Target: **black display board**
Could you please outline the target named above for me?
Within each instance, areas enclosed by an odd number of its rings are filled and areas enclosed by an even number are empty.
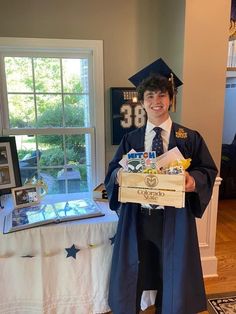
[[[137,93],[135,88],[129,87],[111,87],[111,108],[112,130],[112,145],[118,145],[125,134],[135,129],[144,125],[146,121],[146,116],[145,112],[142,108],[141,103],[137,101]]]

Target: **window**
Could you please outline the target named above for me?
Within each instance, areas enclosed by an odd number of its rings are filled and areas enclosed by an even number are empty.
[[[229,40],[228,49],[228,53],[227,68],[231,69],[233,68],[235,72],[236,64],[236,40],[231,40],[230,42]]]
[[[1,104],[1,133],[5,136],[15,136],[16,140],[22,181],[24,183],[41,178],[48,185],[48,194],[90,193],[94,187],[104,179],[105,168],[104,143],[104,115],[103,90],[102,41],[61,40],[5,38],[0,38]]]

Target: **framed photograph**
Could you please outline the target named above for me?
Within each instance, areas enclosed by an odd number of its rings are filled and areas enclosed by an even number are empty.
[[[137,99],[137,93],[135,88],[129,87],[122,87],[124,88],[116,87],[111,87],[111,111],[112,141],[112,145],[118,145],[125,134],[133,130],[142,126],[146,123],[146,114],[142,107],[141,103]]]
[[[21,186],[21,179],[18,158],[16,146],[15,137],[0,137],[0,195],[6,194],[10,194],[11,193],[11,189],[15,187]]]
[[[14,208],[20,208],[27,207],[39,204],[40,200],[38,189],[36,186],[31,185],[28,185],[20,187],[17,188],[13,188],[12,191],[13,198]]]

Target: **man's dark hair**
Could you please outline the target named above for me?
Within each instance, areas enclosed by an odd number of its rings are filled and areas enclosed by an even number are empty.
[[[137,88],[138,98],[139,101],[143,101],[144,97],[144,92],[148,90],[149,91],[155,91],[168,92],[171,101],[173,98],[173,89],[172,84],[170,80],[163,76],[157,75],[152,75],[143,80]]]

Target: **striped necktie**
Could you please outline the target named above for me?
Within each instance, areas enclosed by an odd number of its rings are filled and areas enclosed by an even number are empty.
[[[159,156],[163,154],[164,153],[163,146],[163,141],[161,136],[162,128],[158,127],[154,127],[153,129],[156,133],[156,134],[153,139],[152,144],[152,151],[156,151],[156,155]]]

